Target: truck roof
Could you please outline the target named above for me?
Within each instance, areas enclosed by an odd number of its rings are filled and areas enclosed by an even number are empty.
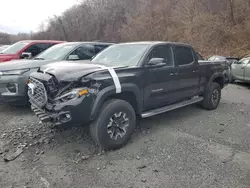
[[[122,44],[145,44],[150,45],[154,46],[152,45],[163,44],[170,44],[179,45],[191,47],[191,45],[184,43],[177,42],[165,41],[141,41],[137,42],[131,42],[119,43]]]

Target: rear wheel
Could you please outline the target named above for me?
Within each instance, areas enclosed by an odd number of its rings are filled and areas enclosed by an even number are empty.
[[[219,84],[215,82],[214,82],[210,84],[206,89],[204,93],[204,98],[202,102],[202,107],[209,110],[213,110],[217,108],[220,102],[221,96],[221,88]]]
[[[90,128],[90,132],[94,140],[105,149],[109,150],[112,149],[117,149],[121,147],[127,143],[131,137],[135,128],[136,124],[136,117],[135,112],[133,108],[130,104],[125,101],[116,99],[106,101],[104,104],[97,119],[91,124]]]

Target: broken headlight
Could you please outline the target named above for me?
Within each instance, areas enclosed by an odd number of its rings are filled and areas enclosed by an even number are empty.
[[[60,96],[55,98],[56,101],[60,100],[60,101],[64,102],[74,99],[78,98],[88,93],[88,90],[85,88],[76,88],[78,89],[74,89],[69,92],[64,94]]]

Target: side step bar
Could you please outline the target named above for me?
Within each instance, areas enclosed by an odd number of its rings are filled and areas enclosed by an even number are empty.
[[[141,114],[142,118],[145,118],[153,116],[159,114],[167,112],[173,110],[186,106],[197,103],[203,100],[203,97],[194,97],[194,98],[187,100],[181,102],[166,106],[152,110],[145,112]]]

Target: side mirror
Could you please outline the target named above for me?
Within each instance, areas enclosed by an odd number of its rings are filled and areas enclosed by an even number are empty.
[[[96,56],[97,54],[93,56],[91,58],[92,61]]]
[[[152,58],[147,64],[147,66],[152,67],[161,67],[166,65],[166,61],[162,58]]]
[[[79,56],[77,55],[69,55],[68,60],[79,60]]]
[[[21,59],[31,59],[32,57],[32,53],[28,52],[23,52],[20,56]]]

